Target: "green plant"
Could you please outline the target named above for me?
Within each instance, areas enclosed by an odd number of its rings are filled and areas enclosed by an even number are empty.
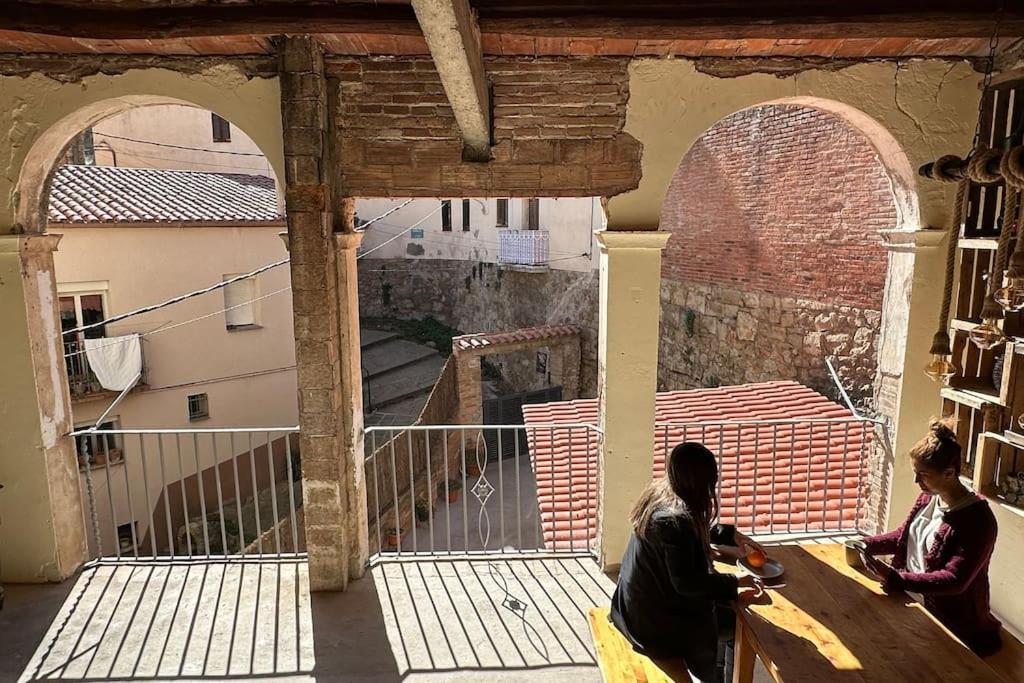
[[[718,388],[721,384],[719,379],[717,376],[711,375],[705,380],[704,385],[705,388]]]
[[[504,381],[504,378],[500,368],[495,364],[485,358],[481,358],[481,373],[483,381],[492,381],[499,382]]]
[[[424,501],[417,501],[415,505],[415,517],[418,522],[427,522],[430,517],[430,506]]]
[[[445,496],[447,493],[459,491],[462,487],[462,481],[456,478],[447,480],[447,488],[445,481],[439,481],[437,487],[438,497]]]

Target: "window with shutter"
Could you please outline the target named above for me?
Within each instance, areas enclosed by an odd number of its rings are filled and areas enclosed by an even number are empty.
[[[533,198],[526,200],[527,205],[526,209],[526,229],[531,230],[539,230],[539,212],[540,206],[538,198]]]
[[[462,230],[465,232],[470,231],[471,226],[470,223],[470,200],[465,198],[462,202]]]
[[[508,228],[508,207],[509,199],[496,199],[496,227],[503,228]]]
[[[226,328],[230,330],[244,329],[257,327],[256,304],[253,300],[257,297],[256,278],[247,278],[230,284],[223,288],[224,294],[225,318]],[[224,275],[225,280],[230,279],[236,275]]]
[[[451,200],[441,200],[441,213],[442,231],[449,232],[452,230],[452,223]]]

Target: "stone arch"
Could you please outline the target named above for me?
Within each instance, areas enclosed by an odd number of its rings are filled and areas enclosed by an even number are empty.
[[[246,133],[267,157],[277,181],[279,202],[283,205],[284,168],[278,87],[276,79],[249,79],[230,67],[218,67],[204,73],[202,77],[158,70],[137,70],[121,76],[95,76],[84,79],[81,84],[58,86],[58,96],[31,103],[19,115],[24,119],[13,123],[24,132],[23,144],[15,148],[13,163],[18,170],[13,187],[8,188],[14,232],[31,233],[45,232],[49,185],[58,160],[69,142],[84,129],[106,118],[135,108],[164,104],[175,104],[198,107],[218,114]],[[21,160],[17,158],[20,149],[26,150]]]

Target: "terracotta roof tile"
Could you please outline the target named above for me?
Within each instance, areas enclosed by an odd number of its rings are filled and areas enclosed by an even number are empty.
[[[656,394],[656,427],[653,474],[658,477],[664,473],[666,452],[682,441],[700,441],[719,456],[721,520],[760,534],[849,529],[859,520],[863,469],[872,438],[871,425],[856,421],[849,410],[799,383],[780,381]],[[545,542],[550,548],[584,550],[596,541],[598,452],[596,435],[586,428],[527,429]],[[596,398],[522,406],[525,424],[598,424]],[[740,421],[770,421],[774,424],[735,424]],[[840,422],[820,422],[825,419],[845,420]]]
[[[548,325],[520,329],[512,331],[469,334],[456,337],[452,340],[454,352],[482,349],[494,346],[509,344],[548,341],[581,334],[580,328],[573,325]]]
[[[52,182],[48,216],[51,223],[87,223],[274,222],[283,220],[277,206],[274,179],[253,175],[174,170],[97,166],[68,165],[58,169]]]

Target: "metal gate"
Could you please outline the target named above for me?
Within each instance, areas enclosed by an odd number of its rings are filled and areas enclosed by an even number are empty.
[[[511,394],[483,401],[483,421],[485,425],[522,425],[524,421],[522,411],[522,405],[551,402],[562,400],[562,386],[550,386],[542,389]],[[503,457],[510,457],[525,452],[527,441],[525,429],[516,430],[508,429],[491,429],[484,432],[488,453],[495,458],[500,451]],[[501,448],[497,447],[500,434]]]

